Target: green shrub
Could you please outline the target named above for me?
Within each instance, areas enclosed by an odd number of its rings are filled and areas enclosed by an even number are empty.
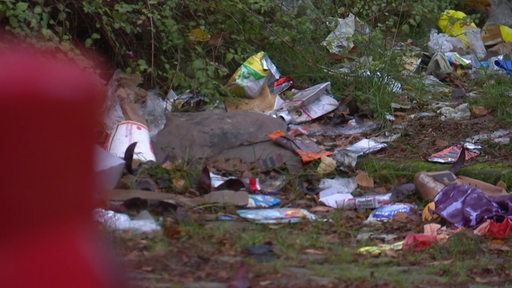
[[[17,35],[32,39],[40,46],[60,45],[68,48],[69,53],[77,54],[81,51],[93,51],[101,55],[116,68],[143,75],[145,88],[158,88],[164,95],[170,87],[178,93],[190,89],[205,95],[207,101],[214,102],[223,94],[223,86],[229,78],[243,61],[258,51],[266,51],[282,74],[295,77],[299,86],[308,86],[330,80],[335,94],[342,92],[354,79],[361,82],[356,88],[356,95],[365,95],[361,100],[372,101],[371,108],[380,109],[390,103],[382,81],[369,80],[365,77],[341,75],[332,72],[343,60],[331,57],[326,49],[320,44],[330,32],[326,24],[327,17],[344,17],[349,11],[369,24],[373,32],[367,36],[355,36],[354,40],[359,49],[341,57],[350,61],[371,53],[373,61],[370,71],[396,71],[395,61],[386,44],[386,32],[408,37],[433,24],[433,19],[448,5],[444,2],[382,0],[364,1],[323,1],[305,0],[301,1],[271,0],[221,0],[217,1],[187,0],[104,1],[100,0],[68,1],[49,0],[45,1],[23,1],[5,0],[0,3],[0,23],[5,30]],[[71,43],[77,43],[88,48],[77,51]]]

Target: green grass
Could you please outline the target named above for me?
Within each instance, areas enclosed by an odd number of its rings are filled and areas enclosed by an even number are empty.
[[[208,259],[215,259],[219,257],[235,257],[241,259],[250,265],[250,278],[255,279],[271,279],[275,276],[283,281],[287,281],[284,275],[295,281],[302,278],[310,280],[315,277],[338,283],[358,283],[374,287],[378,285],[389,287],[422,287],[426,285],[430,287],[460,287],[474,283],[474,276],[489,274],[505,275],[511,269],[512,251],[490,250],[482,248],[492,240],[484,236],[478,236],[469,231],[454,234],[444,243],[434,244],[422,251],[406,250],[387,255],[383,254],[378,257],[358,254],[357,249],[364,246],[375,245],[371,240],[363,241],[355,241],[355,235],[363,226],[353,225],[350,229],[341,221],[344,213],[342,209],[331,214],[332,222],[304,222],[293,224],[265,225],[238,221],[184,221],[179,224],[182,234],[176,238],[166,238],[156,234],[144,236],[123,235],[126,242],[136,243],[135,247],[141,251],[169,251],[170,255],[179,251],[179,255],[186,254],[188,258],[201,257]],[[276,256],[262,262],[246,254],[246,247],[271,242]],[[505,277],[499,284],[510,283]],[[167,255],[163,252],[156,255]],[[364,227],[364,229],[380,229]],[[164,271],[154,273],[169,273]],[[152,261],[150,257],[145,261]]]
[[[438,171],[447,170],[451,166],[444,164],[434,163],[422,160],[396,159],[386,159],[378,158],[372,154],[359,158],[357,166],[362,170],[366,171],[377,183],[395,183],[398,179],[412,182],[415,172],[434,171]],[[500,180],[504,182],[510,187],[512,184],[512,162],[505,160],[491,163],[487,162],[474,162],[469,164],[465,164],[457,173],[457,175],[465,176],[477,179],[486,182],[494,184]]]
[[[497,119],[504,124],[512,125],[512,82],[509,75],[488,73],[476,80],[473,84],[476,87],[481,87],[477,96],[470,103],[476,105],[481,105],[490,110]]]

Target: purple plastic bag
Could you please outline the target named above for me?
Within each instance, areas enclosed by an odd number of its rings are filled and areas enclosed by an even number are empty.
[[[442,189],[434,199],[436,209],[435,212],[440,215],[449,222],[457,226],[462,227],[474,228],[482,224],[485,220],[490,219],[495,217],[512,216],[512,198],[508,195],[493,197],[489,196],[479,189],[471,186],[456,184],[450,184]]]

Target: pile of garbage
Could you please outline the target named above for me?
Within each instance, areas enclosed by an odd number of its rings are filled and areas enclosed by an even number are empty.
[[[436,216],[448,217],[442,209],[457,209],[459,215],[465,215],[465,206],[445,194],[455,191],[460,198],[484,197],[488,203],[494,203],[496,195],[506,195],[506,188],[455,175],[453,171],[423,172],[416,175],[413,183],[407,183],[384,192],[375,192],[373,180],[366,172],[355,169],[359,157],[386,148],[388,143],[402,136],[398,128],[387,134],[366,138],[379,126],[367,114],[354,112],[354,101],[348,98],[342,99],[332,91],[330,82],[317,83],[304,89],[295,89],[293,77],[282,75],[267,53],[261,50],[243,62],[224,86],[230,94],[215,109],[205,109],[204,96],[190,90],[178,96],[171,88],[165,98],[154,91],[147,91],[139,87],[142,81],[139,76],[116,71],[107,86],[108,92],[103,108],[103,145],[96,148],[97,170],[109,201],[118,211],[98,210],[95,217],[121,229],[139,229],[140,221],[149,221],[149,226],[141,229],[158,230],[153,218],[147,214],[133,220],[121,214],[123,205],[133,199],[163,203],[169,207],[194,207],[214,203],[239,207],[235,215],[219,215],[219,219],[245,219],[259,223],[292,222],[319,217],[291,203],[281,204],[280,192],[289,181],[297,179],[305,194],[314,196],[318,204],[337,209],[374,209],[367,222],[389,220],[398,212],[412,213],[417,208],[414,204],[397,202],[402,194],[417,191],[425,200],[433,201],[426,213],[432,220]],[[463,77],[485,73],[511,74],[512,25],[507,17],[491,17],[485,27],[479,28],[461,11],[448,10],[439,17],[439,30],[432,30],[428,44],[429,51],[425,52],[409,43],[398,45],[394,49],[408,48],[404,56],[404,73],[423,73],[427,87],[450,87],[462,94],[467,93]],[[333,30],[321,44],[332,53],[341,55],[354,48],[353,34],[369,34],[370,28],[351,13],[347,18],[327,19]],[[429,157],[430,162],[453,163],[477,157],[480,153],[482,140],[490,138],[498,143],[508,143],[512,131],[500,130],[488,135],[477,135],[460,143],[454,143]],[[434,103],[432,111],[410,116],[460,120],[472,118],[474,113],[466,103],[451,108],[451,103]],[[478,216],[478,220],[459,219],[452,224],[463,226],[470,222],[473,228],[485,222],[508,218],[508,210],[499,210],[500,204],[491,204],[488,215]],[[385,75],[358,69],[358,74],[382,78],[392,92],[399,93],[403,90],[399,82]],[[316,179],[304,179],[299,176],[306,169],[316,171]],[[393,110],[408,110],[407,106],[393,103]],[[356,69],[348,65],[339,74]],[[175,172],[181,168],[188,171],[181,175]],[[395,115],[389,115],[392,122]]]
[[[399,202],[407,195],[416,191],[428,203],[422,214],[424,221],[432,222],[442,218],[451,224],[451,228],[432,223],[426,225],[424,234],[409,233],[404,241],[378,247],[362,247],[360,253],[379,253],[386,249],[400,249],[411,246],[418,249],[436,241],[443,241],[459,227],[475,228],[475,233],[503,237],[509,233],[512,202],[502,182],[496,185],[454,174],[464,162],[480,154],[482,140],[492,140],[498,143],[509,143],[512,131],[502,130],[487,135],[478,135],[451,145],[429,157],[428,162],[455,163],[447,171],[417,172],[412,183],[405,183],[384,192],[375,192],[373,180],[366,172],[355,169],[358,157],[384,149],[401,135],[400,130],[376,137],[365,138],[379,126],[368,116],[353,113],[351,99],[338,100],[329,82],[319,83],[304,89],[295,89],[293,76],[282,76],[266,52],[262,51],[245,60],[225,86],[230,95],[216,109],[204,109],[204,98],[199,94],[188,91],[179,96],[171,89],[165,98],[138,88],[141,79],[116,71],[109,84],[108,100],[105,109],[105,130],[108,135],[100,158],[101,172],[109,188],[108,199],[119,207],[131,199],[166,203],[170,207],[200,207],[204,205],[230,205],[238,207],[235,214],[218,214],[217,221],[243,219],[259,223],[290,223],[305,220],[327,220],[291,203],[282,204],[280,191],[292,179],[298,179],[305,195],[314,195],[318,204],[335,209],[373,209],[366,223],[375,223],[392,220],[395,215],[415,213],[419,208],[415,204]],[[450,10],[439,17],[439,31],[431,30],[428,53],[415,48],[416,54],[405,56],[404,73],[422,72],[429,87],[449,86],[465,95],[464,77],[486,73],[510,73],[512,69],[511,51],[512,33],[509,23],[489,23],[480,30],[463,12]],[[333,31],[322,44],[332,53],[342,54],[353,48],[352,37],[354,33],[368,33],[369,27],[351,15],[344,19],[331,19]],[[118,229],[158,230],[155,220],[146,213],[142,218],[148,226],[141,226],[141,216],[132,220],[117,211],[98,210],[96,216],[98,220]],[[410,117],[438,117],[442,119],[466,120],[475,115],[467,103],[451,108],[449,103],[436,103],[431,107],[435,112],[424,112]],[[183,185],[184,180],[169,171],[185,164],[197,174],[188,188]],[[140,171],[159,165],[165,172],[155,180]],[[401,93],[401,84],[385,75],[371,75],[384,78],[392,92]],[[312,182],[297,175],[313,166],[317,176]],[[121,174],[131,176],[129,183],[117,180]],[[393,102],[396,111],[410,108]],[[367,70],[357,72],[370,76]]]
[[[217,220],[243,219],[259,223],[291,223],[306,220],[330,221],[292,203],[282,204],[280,192],[289,180],[314,165],[318,179],[312,183],[299,178],[305,195],[314,195],[318,204],[335,209],[373,209],[365,223],[369,224],[390,221],[399,214],[411,215],[420,209],[415,204],[399,202],[407,195],[415,191],[428,203],[421,214],[426,223],[424,234],[409,233],[403,241],[376,247],[362,247],[359,252],[377,254],[388,249],[416,248],[421,249],[437,241],[443,241],[462,227],[475,229],[475,233],[503,237],[510,232],[511,200],[503,184],[495,185],[455,174],[464,161],[480,155],[482,139],[491,139],[500,143],[508,143],[512,132],[501,130],[488,135],[478,135],[460,143],[455,143],[428,157],[429,162],[454,163],[450,170],[415,173],[413,183],[405,183],[384,192],[375,192],[373,180],[369,175],[356,169],[357,157],[387,148],[387,143],[401,137],[400,132],[368,138],[362,137],[377,128],[377,124],[369,117],[352,114],[349,101],[338,101],[328,81],[297,91],[292,77],[281,75],[267,53],[259,52],[243,63],[226,84],[226,88],[237,97],[226,97],[220,108],[207,110],[201,108],[202,96],[189,92],[178,96],[171,90],[165,99],[139,89],[137,77],[117,72],[110,81],[105,123],[108,135],[105,148],[110,154],[102,158],[110,173],[107,179],[127,173],[133,175],[128,189],[112,189],[108,199],[121,205],[132,199],[163,202],[170,207],[200,207],[204,205],[229,205],[237,207],[236,214],[219,213]],[[430,53],[423,53],[407,67],[409,72],[417,70],[426,59],[430,59],[424,70],[426,81],[432,81],[464,90],[463,73],[482,73],[483,69],[495,73],[510,73],[510,50],[502,50],[511,43],[505,27],[500,38],[488,39],[489,26],[479,30],[474,24],[463,22],[466,16],[460,11],[447,11],[439,19],[440,32],[432,31],[429,44]],[[148,163],[156,163],[169,170],[185,162],[198,172],[195,181],[184,193],[179,193],[178,179],[139,181],[140,173]],[[133,219],[113,211],[98,209],[96,218],[112,228],[144,231],[160,229],[154,219],[146,213]],[[348,42],[347,25],[353,29],[348,33],[366,33],[367,29],[352,15],[345,19],[338,19],[338,26],[322,44],[336,54],[354,45]],[[472,115],[467,103],[454,108],[443,106],[427,116],[458,120],[469,119]],[[401,92],[401,84],[388,78],[391,91]],[[449,222],[450,227],[432,223],[441,218]],[[110,181],[110,189],[120,183]],[[453,24],[446,19],[460,19]],[[395,103],[397,109],[408,109]],[[169,171],[164,177],[173,177]],[[506,52],[496,56],[496,51]]]
[[[285,199],[282,192],[291,181],[317,204],[329,209],[372,209],[365,223],[371,225],[419,214],[426,223],[424,234],[408,233],[403,241],[372,247],[361,247],[360,252],[374,254],[410,247],[421,249],[435,242],[443,241],[462,228],[474,229],[476,234],[501,238],[511,234],[512,198],[503,182],[489,183],[458,175],[457,171],[466,161],[479,156],[483,143],[490,140],[500,145],[511,142],[512,130],[500,130],[473,136],[459,143],[449,143],[446,148],[430,156],[427,161],[453,164],[448,170],[416,172],[413,182],[401,184],[386,191],[378,191],[371,176],[355,167],[359,157],[384,149],[401,135],[399,126],[390,133],[370,133],[379,127],[366,113],[354,113],[354,100],[337,96],[329,82],[318,83],[303,89],[295,89],[293,76],[282,76],[266,52],[258,52],[241,64],[226,85],[230,95],[214,109],[205,109],[204,97],[193,90],[178,95],[171,89],[165,97],[139,87],[142,78],[116,71],[107,85],[102,85],[88,74],[69,64],[54,63],[46,57],[28,57],[32,50],[2,54],[0,61],[7,69],[1,69],[2,111],[13,123],[4,122],[3,131],[12,138],[3,141],[4,163],[10,168],[3,174],[4,191],[8,191],[2,212],[10,233],[4,240],[3,267],[9,277],[4,284],[9,286],[19,280],[19,272],[28,270],[71,284],[80,278],[71,273],[64,279],[58,265],[39,271],[49,257],[64,267],[68,258],[56,259],[55,255],[82,255],[85,248],[81,235],[92,228],[86,219],[95,207],[94,218],[111,229],[144,232],[161,230],[162,222],[144,207],[182,218],[185,210],[214,205],[236,207],[235,211],[216,214],[213,220],[264,223],[291,223],[303,221],[331,221],[328,217]],[[447,11],[439,19],[440,32],[432,31],[428,51],[406,56],[404,73],[413,73],[423,70],[426,85],[432,88],[448,85],[465,95],[464,77],[486,73],[511,74],[512,17],[477,28],[461,11]],[[351,14],[347,19],[330,19],[334,29],[322,44],[332,53],[344,53],[353,48],[352,37],[355,33],[368,33],[368,27]],[[452,108],[449,103],[434,103],[430,111],[408,116],[459,120],[470,119],[475,114],[466,103]],[[95,136],[90,119],[100,110],[103,116],[101,144],[92,149]],[[361,70],[359,74],[381,78],[395,94],[401,91],[401,84],[387,75]],[[77,270],[93,272],[89,262],[104,263],[98,253],[77,263]],[[416,192],[428,203],[424,208],[407,202],[404,196]],[[28,181],[19,175],[26,169],[34,169],[36,177]],[[80,135],[62,141],[62,131],[82,131]],[[127,214],[134,205],[142,210],[135,218]],[[24,211],[13,211],[12,204],[26,204]],[[402,111],[410,108],[393,102],[393,109]],[[101,108],[98,104],[98,95],[107,95]],[[38,227],[26,233],[35,220]],[[35,261],[25,261],[27,254]],[[348,65],[341,73],[354,68]],[[81,168],[71,172],[69,166]],[[86,278],[95,281],[97,275]]]

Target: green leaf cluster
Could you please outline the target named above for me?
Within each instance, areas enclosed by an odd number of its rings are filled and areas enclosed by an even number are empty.
[[[57,45],[77,43],[105,57],[112,65],[129,73],[139,73],[143,76],[145,88],[159,89],[164,93],[171,88],[180,93],[189,89],[207,96],[206,100],[213,103],[225,93],[223,86],[243,61],[259,51],[266,51],[283,75],[293,75],[298,82],[312,85],[319,82],[332,81],[334,89],[344,86],[349,79],[340,79],[328,70],[340,61],[331,57],[326,49],[319,45],[331,31],[326,23],[327,17],[344,17],[350,12],[369,24],[374,32],[368,36],[353,38],[366,54],[371,52],[374,60],[383,59],[380,63],[388,63],[383,34],[389,31],[412,33],[424,23],[431,23],[447,5],[443,3],[415,0],[329,1],[307,0],[292,1],[282,0],[223,0],[215,1],[193,0],[132,0],[112,1],[100,0],[66,1],[50,0],[28,1],[5,0],[0,3],[0,23],[4,29],[20,36],[33,39],[42,46],[50,43]]]

